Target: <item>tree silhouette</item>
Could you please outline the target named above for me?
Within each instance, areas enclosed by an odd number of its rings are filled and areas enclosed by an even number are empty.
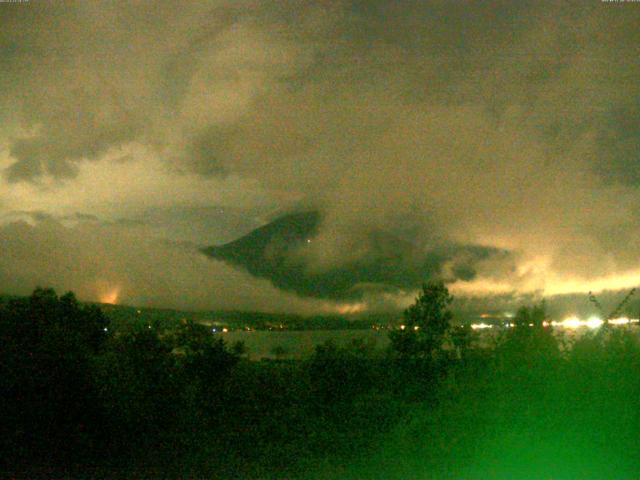
[[[6,421],[0,429],[2,448],[6,453],[27,455],[32,462],[36,458],[59,458],[71,455],[82,455],[85,439],[98,414],[91,374],[92,359],[101,350],[108,335],[108,321],[97,307],[80,305],[72,293],[58,297],[53,289],[37,288],[30,297],[14,299],[0,306],[0,408]]]
[[[534,306],[522,306],[517,311],[513,322],[516,329],[520,329],[522,331],[530,331],[529,328],[534,328],[538,329],[542,327],[547,316],[546,309],[546,305],[544,301]]]
[[[441,352],[443,343],[450,328],[450,324],[453,316],[449,308],[453,299],[443,282],[431,282],[423,285],[422,291],[416,299],[414,304],[404,311],[404,323],[401,329],[392,331],[389,335],[393,349],[402,357],[417,357],[433,359]]]
[[[467,356],[468,352],[472,345],[474,338],[473,330],[469,324],[463,324],[455,326],[451,331],[450,336],[454,347],[455,347],[457,356],[461,359],[463,359]]]
[[[513,320],[513,326],[504,338],[499,350],[508,359],[516,363],[527,365],[540,361],[544,363],[559,355],[559,348],[558,341],[553,333],[553,329],[546,323],[547,319],[546,305],[544,301],[532,306],[523,306],[518,309]]]

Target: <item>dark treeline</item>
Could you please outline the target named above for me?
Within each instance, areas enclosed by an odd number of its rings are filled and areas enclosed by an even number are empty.
[[[405,329],[392,331],[390,351],[381,352],[358,340],[345,347],[324,343],[307,359],[252,362],[245,358],[241,344],[229,346],[203,326],[185,321],[168,333],[139,323],[116,331],[98,307],[78,303],[72,293],[58,297],[52,290],[38,289],[28,298],[11,299],[0,304],[0,470],[13,478],[348,478],[431,478],[435,479],[538,478],[638,478],[640,472],[640,346],[635,330],[605,328],[565,342],[544,325],[544,305],[519,310],[515,327],[496,336],[490,344],[478,342],[470,328],[452,327],[451,298],[443,284],[428,284],[404,316]]]

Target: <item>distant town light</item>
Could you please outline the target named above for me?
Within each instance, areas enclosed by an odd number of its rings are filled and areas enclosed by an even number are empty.
[[[603,323],[602,319],[596,316],[591,316],[585,323],[586,326],[590,328],[596,328],[600,327]]]
[[[592,329],[596,329],[602,326],[605,322],[600,317],[594,316],[589,317],[587,320],[582,320],[576,316],[571,316],[559,321],[551,321],[545,320],[542,324],[545,328],[550,326],[558,328],[575,329],[586,327]],[[627,317],[620,317],[607,321],[610,325],[614,326],[634,324],[640,323],[640,319],[631,319]],[[484,323],[471,324],[471,328],[475,330],[482,329],[491,328],[495,325],[491,325]],[[502,325],[507,328],[512,328],[516,326],[516,324],[512,322],[507,322]],[[533,327],[534,323],[529,323],[528,326]]]
[[[609,323],[613,325],[623,325],[631,323],[631,320],[627,317],[620,317],[618,318],[617,318],[609,320]]]
[[[472,323],[471,328],[475,330],[478,329],[489,329],[493,327],[493,325],[491,325],[484,323],[480,323],[478,324],[473,324]]]
[[[576,316],[572,316],[567,318],[560,322],[559,322],[558,326],[564,327],[567,328],[578,328],[583,325],[582,324],[581,320],[577,317]]]

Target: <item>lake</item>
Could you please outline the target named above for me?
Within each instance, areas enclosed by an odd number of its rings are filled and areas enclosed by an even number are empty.
[[[344,346],[356,339],[361,339],[374,348],[380,350],[387,348],[390,342],[388,336],[390,330],[371,330],[316,330],[294,331],[268,331],[264,330],[244,331],[239,330],[225,333],[220,333],[229,346],[238,341],[243,341],[247,349],[248,357],[253,360],[259,360],[265,358],[301,358],[311,355],[314,351],[314,347],[331,339],[336,345]],[[496,336],[507,331],[503,329],[498,328],[476,331],[476,346],[489,347],[495,341]],[[592,330],[585,327],[574,329],[554,328],[554,333],[558,340],[566,340],[570,344],[582,335]],[[638,332],[638,324],[633,324],[633,331]],[[279,355],[275,355],[279,349]]]
[[[242,340],[247,348],[247,352],[250,359],[257,360],[264,358],[275,358],[277,349],[280,349],[282,358],[302,358],[313,353],[315,346],[331,340],[338,345],[345,345],[356,339],[363,339],[367,344],[371,344],[377,349],[384,349],[389,345],[388,330],[372,330],[318,330],[296,331],[233,331],[220,334],[229,345]]]

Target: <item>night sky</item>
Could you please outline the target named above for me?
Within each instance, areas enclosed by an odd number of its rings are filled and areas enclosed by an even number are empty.
[[[282,288],[239,267],[206,257],[200,249],[230,242],[285,214],[303,211],[321,212],[321,221],[311,240],[287,253],[310,274],[328,274],[364,260],[375,265],[380,234],[409,245],[399,262],[412,266],[429,260],[434,252],[447,252],[430,276],[447,280],[454,295],[549,295],[628,288],[640,285],[640,3],[592,0],[579,2],[322,1],[30,2],[0,4],[0,293],[26,294],[39,285],[75,291],[80,299],[190,309],[240,309],[305,313],[362,310],[409,304],[418,285],[389,290],[367,283],[359,300],[321,298]],[[475,256],[468,253],[484,250],[497,254]]]

